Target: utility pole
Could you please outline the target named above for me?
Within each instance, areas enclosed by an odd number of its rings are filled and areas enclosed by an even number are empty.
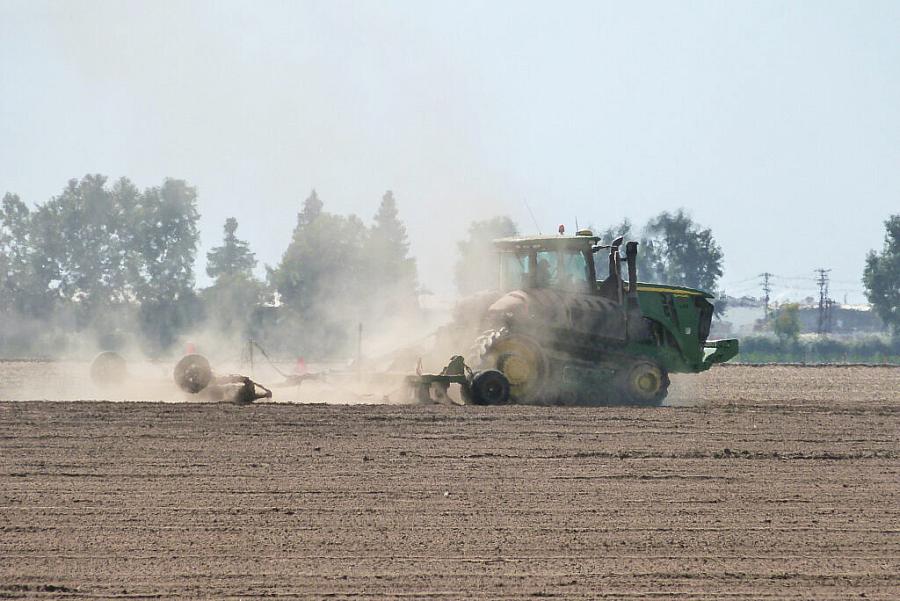
[[[762,289],[764,293],[764,315],[766,320],[770,319],[769,318],[769,307],[771,287],[770,286],[770,279],[774,274],[768,272],[764,272],[758,276],[763,278],[763,282]]]
[[[817,325],[817,334],[822,335],[828,331],[828,319],[829,305],[828,290],[829,278],[828,274],[832,269],[819,268],[815,270],[818,275],[816,282],[819,289],[818,320]]]

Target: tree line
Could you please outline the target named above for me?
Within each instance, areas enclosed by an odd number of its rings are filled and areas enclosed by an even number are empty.
[[[222,243],[208,252],[206,271],[213,284],[201,290],[196,285],[195,266],[199,237],[196,189],[183,180],[167,178],[159,185],[139,190],[127,177],[112,181],[101,174],[70,180],[60,194],[30,209],[16,194],[6,193],[0,205],[0,349],[5,353],[40,354],[67,349],[75,339],[93,338],[96,347],[115,348],[137,342],[150,354],[162,354],[202,329],[217,333],[216,342],[231,344],[255,337],[273,348],[316,356],[334,355],[353,342],[357,325],[390,327],[400,317],[418,317],[419,282],[415,258],[410,256],[408,236],[392,191],[386,191],[369,223],[357,216],[330,213],[314,189],[300,206],[290,242],[276,266],[266,266],[264,279],[256,276],[257,260],[248,243],[238,236],[238,221],[229,217],[224,224]],[[717,294],[725,255],[709,229],[698,224],[683,210],[660,213],[638,228],[629,220],[596,232],[606,243],[619,236],[640,241],[638,272],[640,279],[699,288]],[[495,286],[497,262],[488,259],[494,239],[520,234],[518,226],[507,216],[472,221],[465,239],[458,242],[453,276],[458,292],[464,295]],[[868,255],[864,279],[870,300],[885,322],[899,328],[900,215],[887,220],[884,251]]]
[[[199,237],[196,189],[182,180],[166,179],[161,185],[140,190],[126,177],[111,182],[101,174],[70,180],[62,193],[31,209],[16,194],[6,193],[0,206],[0,348],[5,353],[40,354],[67,349],[75,339],[91,338],[97,348],[119,348],[136,342],[150,355],[160,355],[203,329],[217,334],[214,342],[228,344],[256,337],[298,352],[327,355],[345,346],[357,322],[384,323],[400,314],[416,312],[418,280],[415,260],[409,256],[409,242],[392,192],[385,192],[369,226],[355,215],[343,216],[327,212],[314,190],[301,206],[292,238],[279,264],[266,268],[265,282],[253,273],[258,263],[248,243],[237,236],[237,219],[226,219],[222,243],[208,252],[206,270],[213,284],[198,291],[194,272]]]
[[[106,176],[88,175],[79,180],[70,180],[62,193],[31,210],[15,193],[3,196],[0,217],[0,312],[3,318],[3,347],[27,350],[58,348],[65,343],[65,333],[95,328],[101,344],[110,343],[118,330],[139,323],[152,346],[160,348],[172,343],[171,332],[193,321],[200,307],[194,288],[194,262],[198,238],[196,191],[182,180],[166,179],[161,185],[140,190],[125,177],[109,185]]]

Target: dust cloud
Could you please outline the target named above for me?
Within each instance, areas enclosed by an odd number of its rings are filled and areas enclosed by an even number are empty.
[[[229,400],[208,394],[192,394],[179,389],[172,372],[179,359],[189,354],[201,354],[209,360],[214,377],[237,374],[248,377],[272,391],[272,397],[261,401],[281,403],[401,403],[409,401],[403,378],[415,373],[417,368],[439,371],[449,358],[435,359],[436,328],[445,323],[448,315],[444,304],[394,315],[389,319],[352,328],[355,335],[338,356],[327,359],[267,350],[265,342],[206,325],[182,335],[169,352],[152,357],[143,350],[147,345],[134,333],[126,345],[117,345],[115,353],[125,361],[125,376],[105,382],[91,378],[92,363],[109,348],[98,343],[96,334],[89,331],[68,339],[65,352],[35,359],[2,359],[3,378],[0,382],[0,400],[53,400],[66,401],[89,400],[178,402],[212,402]]]

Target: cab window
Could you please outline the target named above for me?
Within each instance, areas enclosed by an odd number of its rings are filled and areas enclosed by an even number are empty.
[[[536,255],[535,277],[534,286],[538,288],[551,287],[556,287],[559,268],[559,257],[557,252],[553,251],[538,251]]]
[[[528,287],[529,277],[529,262],[527,254],[518,254],[510,252],[503,252],[500,256],[500,284],[502,290],[516,290]]]
[[[586,258],[583,252],[575,250],[560,252],[560,274],[558,278],[558,284],[560,288],[572,290],[585,291],[589,290],[590,284],[588,266]]]

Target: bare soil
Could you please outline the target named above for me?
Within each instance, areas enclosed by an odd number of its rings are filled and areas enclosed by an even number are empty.
[[[221,404],[12,401],[0,403],[0,597],[25,598],[460,598],[823,599],[897,599],[900,593],[900,368],[722,367],[703,375],[676,379],[675,406],[658,408],[455,407],[451,406],[264,404],[242,407]]]

